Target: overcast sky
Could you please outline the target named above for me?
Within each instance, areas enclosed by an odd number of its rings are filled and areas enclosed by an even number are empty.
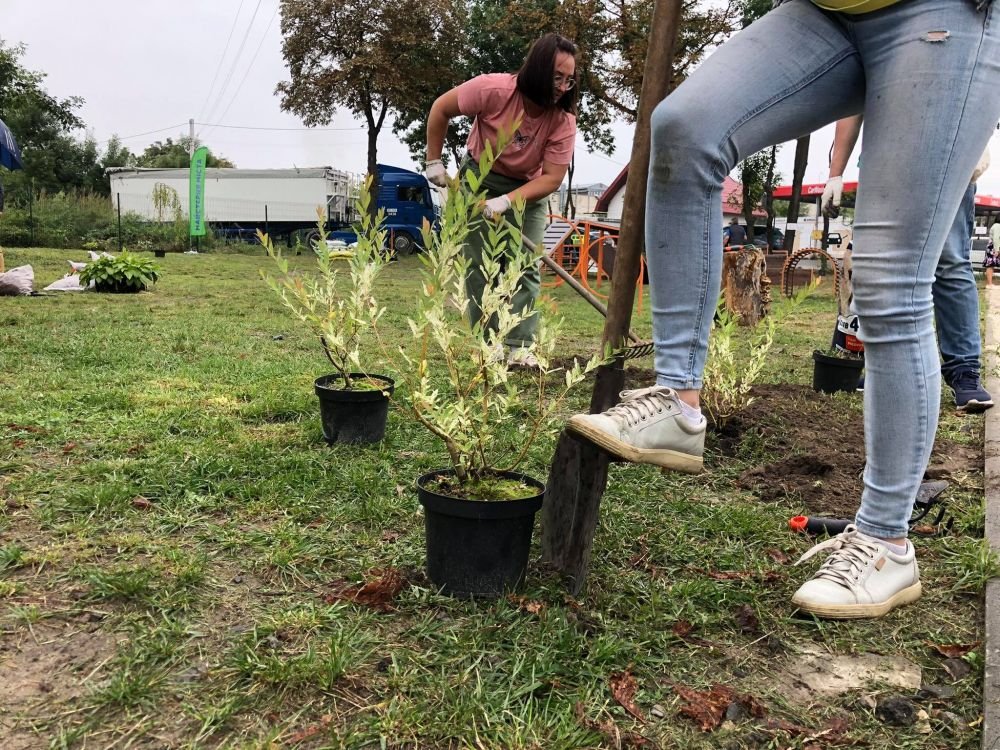
[[[366,135],[361,122],[341,111],[327,129],[304,129],[298,117],[281,111],[274,87],[288,76],[280,54],[278,0],[67,0],[3,0],[3,25],[0,36],[7,44],[22,42],[28,47],[23,61],[27,68],[47,73],[46,87],[55,97],[80,96],[86,100],[79,114],[101,145],[115,133],[135,152],[140,152],[151,142],[188,133],[188,118],[196,119],[196,133],[213,151],[234,161],[240,167],[268,168],[325,165],[361,173],[366,167]],[[617,151],[610,157],[588,153],[581,137],[577,145],[576,184],[609,183],[629,160],[632,127],[621,123],[615,128]],[[813,136],[806,182],[824,182],[833,126]],[[405,146],[397,141],[387,125],[378,140],[380,162],[416,169]],[[1000,150],[994,147],[994,164],[980,182],[979,192],[1000,195]],[[779,169],[790,182],[794,144],[787,144],[779,156]],[[844,175],[847,180],[857,179],[856,157]]]

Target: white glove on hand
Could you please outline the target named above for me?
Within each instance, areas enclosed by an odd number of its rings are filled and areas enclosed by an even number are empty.
[[[441,160],[437,159],[426,162],[425,167],[425,177],[431,183],[439,187],[448,187],[448,176]]]
[[[842,199],[843,185],[842,177],[831,177],[826,184],[821,199],[822,214],[827,217],[832,218],[839,216]]]
[[[488,219],[494,219],[499,220],[503,215],[511,206],[511,199],[506,195],[502,195],[486,201],[483,210],[483,216]]]

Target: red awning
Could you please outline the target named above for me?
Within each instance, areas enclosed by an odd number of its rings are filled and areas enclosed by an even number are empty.
[[[800,199],[805,198],[813,198],[821,196],[825,187],[825,183],[819,183],[817,184],[803,184],[800,193]],[[792,195],[792,185],[785,185],[774,188],[773,199],[790,199]],[[858,182],[845,182],[843,185],[843,193],[857,192]]]
[[[1000,208],[1000,196],[982,195],[977,194],[975,201],[977,209]],[[815,198],[821,195],[825,187],[825,183],[817,183],[813,184],[803,184],[800,196],[803,199]],[[787,200],[792,196],[792,185],[783,185],[774,189],[773,198]],[[857,193],[858,182],[844,182],[843,187],[843,193]]]

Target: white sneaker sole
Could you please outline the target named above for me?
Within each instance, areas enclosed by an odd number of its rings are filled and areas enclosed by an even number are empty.
[[[986,401],[980,401],[973,399],[961,406],[956,406],[957,411],[966,413],[975,414],[984,412],[993,406],[994,404],[992,400]]]
[[[857,619],[881,617],[896,607],[911,603],[920,598],[922,591],[920,581],[898,592],[884,602],[872,604],[821,604],[800,600],[794,595],[791,602],[801,610],[818,616],[830,619]]]
[[[600,430],[593,428],[587,422],[577,421],[575,417],[569,420],[568,427],[571,431],[587,439],[612,454],[629,462],[654,465],[666,469],[695,474],[700,473],[703,469],[703,460],[701,456],[696,456],[677,451],[661,449],[641,449],[617,439]]]

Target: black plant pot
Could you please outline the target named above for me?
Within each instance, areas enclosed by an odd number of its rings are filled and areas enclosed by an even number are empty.
[[[141,291],[145,291],[147,287],[143,285],[136,286],[131,283],[121,283],[114,281],[105,281],[101,282],[95,282],[95,292],[105,293],[124,294],[137,293]]]
[[[864,367],[864,360],[860,358],[845,358],[830,356],[818,350],[814,350],[813,354],[814,364],[813,389],[820,392],[829,393],[848,391],[852,392],[856,390]]]
[[[497,476],[520,480],[536,490],[532,496],[524,499],[497,501],[481,501],[461,499],[442,495],[424,486],[439,476],[454,474],[449,468],[428,473],[417,479],[418,498],[425,511],[425,522],[428,577],[443,593],[458,597],[499,597],[515,589],[523,582],[527,568],[535,515],[542,505],[545,489],[542,483],[530,477],[514,472],[501,472]]]
[[[318,378],[314,384],[316,393],[319,399],[323,433],[325,440],[329,443],[378,443],[385,435],[390,395],[394,392],[394,381],[386,376],[351,373],[352,378],[369,378],[385,384],[382,390],[343,389],[341,376],[333,374]]]

